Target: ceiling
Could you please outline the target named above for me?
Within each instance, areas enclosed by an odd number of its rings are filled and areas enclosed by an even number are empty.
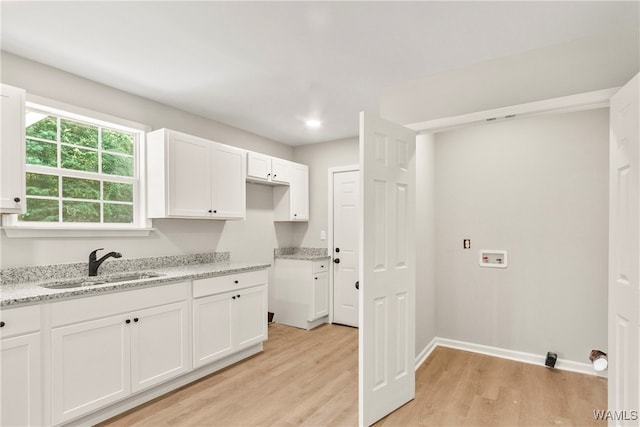
[[[92,80],[291,145],[315,143],[358,135],[358,111],[377,112],[381,89],[405,81],[533,49],[561,43],[638,24],[638,2],[557,2],[549,1],[527,2],[362,2],[233,2],[83,1],[61,2],[1,1],[1,49]],[[309,129],[303,123],[311,117],[322,121],[321,128]]]

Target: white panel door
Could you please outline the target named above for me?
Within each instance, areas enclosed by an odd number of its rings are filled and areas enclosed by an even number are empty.
[[[136,312],[128,316],[131,321],[131,383],[132,393],[160,383],[187,371],[190,369],[190,362],[188,358],[188,337],[187,302],[183,301],[151,308]]]
[[[373,116],[360,113],[360,170],[361,184],[360,207],[362,223],[360,234],[360,307],[359,352],[359,425],[370,425],[415,397],[415,243],[414,239],[415,219],[415,132]]]
[[[265,181],[269,181],[271,174],[271,157],[263,154],[252,152],[248,152],[247,157],[247,177],[250,178]]]
[[[0,88],[0,97],[1,101],[0,108],[1,119],[0,124],[0,212],[9,213],[24,213],[26,209],[25,186],[25,90],[2,84]]]
[[[41,416],[42,411],[41,398],[41,356],[40,333],[34,333],[0,340],[0,371],[1,375],[0,394],[0,426],[37,426],[42,425]]]
[[[111,317],[52,329],[51,335],[52,379],[53,424],[59,424],[124,398],[130,394],[130,345],[129,326],[124,315]]]
[[[609,268],[609,357],[608,409],[618,411],[636,411],[640,409],[640,252],[640,176],[639,121],[640,73],[611,98],[610,113],[611,137],[610,148],[610,217]],[[627,420],[616,420],[614,425],[637,425],[637,419],[633,420],[628,415]]]
[[[333,322],[350,326],[357,327],[359,314],[359,293],[355,283],[359,281],[359,243],[358,232],[360,228],[359,193],[359,170],[333,173],[333,252]],[[334,262],[339,259],[339,263]]]
[[[328,272],[314,273],[312,284],[312,300],[311,309],[307,320],[311,322],[315,320],[328,315],[329,311],[329,297]]]
[[[169,141],[168,154],[168,212],[169,216],[188,217],[205,217],[210,215],[212,190],[211,183],[211,143],[202,140],[180,135],[171,134]]]
[[[296,164],[292,164],[292,177],[290,186],[291,196],[291,220],[309,220],[309,171],[307,165]]]
[[[198,367],[222,358],[233,352],[232,341],[231,301],[233,301],[230,294],[225,293],[220,295],[216,295],[194,299],[193,304],[193,335],[194,367]]]
[[[213,144],[213,165],[212,170],[213,200],[212,204],[213,212],[212,216],[222,218],[244,218],[246,210],[246,170],[245,153],[243,150],[220,144]]]
[[[232,337],[234,349],[240,350],[262,342],[267,339],[267,290],[266,286],[262,285],[241,290],[234,293],[232,297]]]

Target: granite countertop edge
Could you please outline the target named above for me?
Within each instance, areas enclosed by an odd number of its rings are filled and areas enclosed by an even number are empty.
[[[295,254],[286,254],[284,255],[275,255],[274,258],[277,259],[281,259],[304,260],[308,260],[312,261],[317,260],[327,260],[331,258],[331,256],[327,255],[317,255]]]
[[[213,277],[261,270],[271,267],[269,263],[238,263],[223,262],[219,263],[198,264],[152,269],[163,276],[117,283],[108,283],[77,288],[65,289],[50,289],[39,286],[53,280],[48,280],[10,284],[4,284],[0,286],[0,308],[9,308],[43,302],[93,296],[106,293],[164,285],[183,280],[189,280]]]

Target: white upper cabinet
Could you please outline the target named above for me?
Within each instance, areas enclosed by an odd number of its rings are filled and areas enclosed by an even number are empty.
[[[284,187],[275,187],[273,192],[274,212],[274,221],[309,221],[309,175],[308,166],[290,162],[291,170],[291,182],[289,186]]]
[[[276,184],[282,184],[286,185],[290,183],[291,179],[291,162],[285,160],[254,152],[248,152],[247,157],[247,180],[258,182]]]
[[[25,186],[25,90],[2,84],[0,85],[1,113],[0,168],[0,213],[24,213],[26,209]]]
[[[271,158],[271,167],[272,173],[271,178],[273,183],[290,184],[291,182],[292,163],[286,160],[281,159],[277,158]]]
[[[221,219],[244,219],[246,210],[246,174],[245,151],[237,148],[209,141],[205,139],[165,129],[160,129],[147,134],[147,183],[148,217],[153,218],[198,218]]]

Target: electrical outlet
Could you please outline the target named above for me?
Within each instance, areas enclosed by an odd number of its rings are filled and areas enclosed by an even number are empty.
[[[471,240],[469,239],[464,239],[463,242],[463,249],[471,249]]]
[[[325,230],[321,230],[320,235],[320,239],[322,240],[326,240],[326,232]]]

